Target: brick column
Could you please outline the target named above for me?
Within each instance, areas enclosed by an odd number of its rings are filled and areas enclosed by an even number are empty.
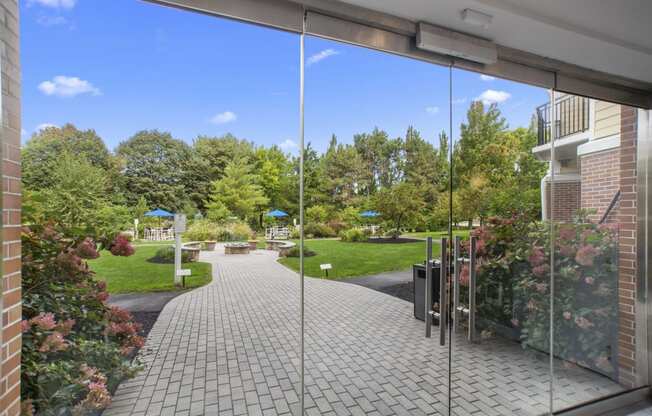
[[[0,150],[2,157],[2,172],[3,188],[2,197],[3,253],[2,272],[2,295],[0,301],[0,309],[2,313],[2,324],[0,330],[1,353],[0,390],[0,416],[12,416],[20,414],[20,361],[21,339],[20,323],[21,317],[21,265],[20,220],[21,204],[20,177],[21,173],[20,164],[21,119],[20,114],[20,82],[18,8],[18,0],[0,0],[0,24],[1,102],[2,114],[0,126]]]
[[[621,126],[620,167],[620,183],[621,197],[617,214],[617,220],[619,227],[619,336],[618,362],[620,371],[620,383],[626,386],[634,386],[636,382],[636,347],[635,308],[637,271],[636,242],[636,222],[637,218],[636,197],[636,158],[637,128],[637,109],[621,105]]]

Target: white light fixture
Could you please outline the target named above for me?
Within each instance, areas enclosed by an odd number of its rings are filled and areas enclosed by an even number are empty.
[[[471,25],[483,27],[486,30],[492,22],[493,16],[479,11],[467,8],[462,11],[461,16],[463,21]]]
[[[418,25],[416,46],[421,49],[446,55],[462,58],[467,60],[484,64],[492,64],[497,62],[497,51],[496,46],[493,42],[480,38],[425,23],[419,23]]]

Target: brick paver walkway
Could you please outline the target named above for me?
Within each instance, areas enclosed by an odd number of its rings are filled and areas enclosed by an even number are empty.
[[[213,283],[173,299],[167,304],[153,328],[141,353],[145,370],[119,387],[112,406],[103,415],[299,415],[300,352],[299,347],[299,280],[297,274],[276,263],[276,253],[259,250],[248,255],[225,256],[219,246],[216,252],[202,252],[202,260],[213,262]],[[424,338],[424,324],[414,319],[412,304],[367,288],[342,282],[306,278],[306,352],[305,403],[307,415],[447,415],[448,346],[439,347],[436,326],[431,339]],[[460,338],[453,341],[453,415],[533,415],[546,413],[549,399],[548,388],[547,357],[523,351],[517,344],[497,340],[471,345]],[[555,375],[555,404],[560,408],[621,390],[616,384],[605,378],[583,370],[558,368]]]

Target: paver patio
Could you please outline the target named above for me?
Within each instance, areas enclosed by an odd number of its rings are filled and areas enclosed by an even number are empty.
[[[137,377],[122,384],[117,391],[112,405],[103,415],[299,415],[300,352],[299,347],[299,276],[276,262],[276,252],[259,250],[247,255],[224,255],[219,245],[215,252],[202,252],[202,261],[213,262],[213,283],[171,300],[159,316],[140,355],[145,368]],[[447,415],[448,346],[439,347],[436,326],[430,339],[424,337],[424,323],[413,319],[413,304],[364,287],[343,282],[306,278],[305,283],[305,367],[305,403],[307,415]],[[524,351],[515,343],[497,340],[471,345],[460,337],[454,340],[452,378],[454,389],[452,399],[454,415],[543,415],[548,407],[548,357]],[[601,376],[578,368],[566,369],[559,366],[555,371],[555,406],[561,408],[621,390],[617,384]]]

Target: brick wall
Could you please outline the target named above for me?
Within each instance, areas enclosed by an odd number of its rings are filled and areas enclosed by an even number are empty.
[[[580,199],[581,185],[579,181],[570,181],[566,182],[555,182],[551,189],[554,191],[553,206],[551,206],[550,199],[550,190],[551,186],[550,182],[546,182],[546,217],[557,222],[568,222],[572,220],[577,211],[580,207]]]
[[[620,153],[618,148],[591,154],[581,157],[580,162],[580,172],[582,181],[581,186],[581,207],[585,209],[596,209],[596,214],[590,215],[590,219],[596,223],[600,220],[609,206],[615,194],[620,188]],[[609,220],[613,220],[615,217],[616,210],[612,210]]]
[[[0,392],[0,416],[12,416],[20,414],[20,360],[21,338],[20,326],[21,312],[20,237],[20,210],[21,206],[20,187],[20,142],[21,132],[20,105],[19,31],[18,26],[18,0],[0,0],[0,46],[2,109],[2,114],[0,130],[3,190],[2,197],[3,251],[2,274],[2,294],[0,302],[2,314],[2,324],[0,332],[1,351]]]
[[[621,143],[619,155],[619,180],[621,196],[615,220],[619,225],[619,343],[618,358],[620,370],[620,382],[627,386],[634,386],[636,382],[635,363],[636,365],[635,346],[635,308],[637,271],[636,242],[636,152],[637,130],[637,110],[631,107],[621,106]]]

